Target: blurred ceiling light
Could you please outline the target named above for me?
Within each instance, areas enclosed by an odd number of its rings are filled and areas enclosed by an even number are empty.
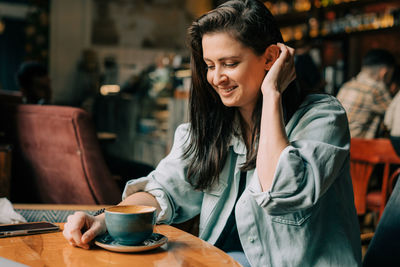
[[[118,93],[120,92],[120,86],[118,85],[103,85],[100,87],[100,91],[101,95],[105,95]]]

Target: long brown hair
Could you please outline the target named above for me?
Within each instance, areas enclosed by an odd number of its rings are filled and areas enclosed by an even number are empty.
[[[205,33],[224,32],[229,34],[245,46],[251,48],[256,55],[262,55],[268,46],[283,41],[280,31],[270,11],[259,0],[233,0],[225,3],[202,16],[194,22],[189,29],[188,36],[191,55],[192,87],[190,93],[190,140],[183,157],[189,159],[188,168],[188,179],[195,188],[202,190],[211,187],[218,179],[220,173],[226,162],[232,135],[239,135],[243,133],[235,128],[233,124],[237,107],[226,107],[222,102],[219,96],[207,81],[207,74],[206,65],[203,59],[202,38]],[[260,97],[253,112],[254,128],[252,132],[252,144],[247,149],[247,160],[240,169],[244,170],[254,169],[256,164],[257,147],[261,118],[262,97]],[[298,89],[293,82],[285,91],[282,97],[285,121],[287,122],[301,102]]]

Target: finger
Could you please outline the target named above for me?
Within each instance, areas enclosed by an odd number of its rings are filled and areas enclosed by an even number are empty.
[[[98,235],[102,232],[102,228],[101,228],[99,223],[98,222],[94,222],[90,228],[82,235],[82,239],[81,237],[83,243],[88,243],[92,240]]]
[[[290,51],[290,52],[294,52],[295,50],[295,49],[285,44],[281,43],[277,43],[277,45],[280,49],[284,49]]]
[[[287,63],[291,63],[292,62],[294,57],[293,58],[293,54],[291,54],[291,52],[288,48],[288,47],[282,44],[281,49],[280,47],[281,51],[281,57],[282,63],[287,64]]]
[[[281,51],[280,56],[285,59],[286,59],[288,52],[287,46],[281,43],[279,43],[277,44],[279,48]]]
[[[82,240],[82,235],[81,230],[85,224],[88,215],[82,212],[77,212],[73,215],[68,217],[67,223],[65,226],[65,230],[63,231],[67,231],[68,240],[76,246],[82,247],[85,248],[89,248],[89,246],[87,243],[83,243]]]
[[[290,47],[283,44],[279,44],[283,47],[281,48],[286,51],[285,56],[286,56],[285,61],[285,65],[290,67],[290,69],[291,67],[293,72],[294,70],[294,61],[295,49],[291,47]]]
[[[86,246],[87,245],[77,244],[74,239],[74,238],[71,234],[71,230],[70,230],[67,228],[66,227],[63,231],[63,234],[66,239],[71,246],[78,247],[82,247],[88,249],[89,247],[88,245]]]
[[[99,232],[98,229],[91,229],[93,228],[90,229],[82,235],[82,243],[87,244],[93,240],[98,234],[99,236]]]
[[[84,242],[82,242],[82,236],[81,229],[75,229],[71,231],[71,236],[73,240],[73,241],[76,245],[77,246],[87,249],[89,248],[89,244]]]
[[[65,228],[64,227],[63,234],[64,236],[66,240],[67,240],[70,245],[75,246],[76,246],[75,242],[74,241],[70,235],[68,230]]]
[[[286,46],[291,56],[292,54],[292,57],[295,53],[295,49],[289,46]]]
[[[278,43],[277,45],[281,50],[284,55],[285,61],[288,62],[292,63],[292,60],[294,63],[294,59],[295,49],[286,45],[282,43]]]

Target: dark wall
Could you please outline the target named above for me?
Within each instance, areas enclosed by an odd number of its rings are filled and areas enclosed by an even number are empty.
[[[25,34],[24,30],[25,28],[26,22],[18,19],[3,18],[3,22],[5,23],[5,28],[4,32],[0,34],[0,85],[1,89],[8,90],[18,90],[15,82],[14,75],[25,56]]]

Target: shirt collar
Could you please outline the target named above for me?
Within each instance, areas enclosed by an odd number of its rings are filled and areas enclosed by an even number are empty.
[[[247,152],[246,146],[245,145],[242,139],[237,136],[233,136],[231,140],[231,144],[229,145],[233,146],[233,151],[237,154],[245,155]]]
[[[372,78],[370,74],[364,71],[362,71],[355,77],[356,81],[361,83],[366,84],[372,87],[378,88],[383,90],[384,88],[386,91],[386,86],[384,82],[382,81],[378,81]]]
[[[233,147],[233,150],[236,154],[240,154],[244,155],[247,153],[247,149],[245,145],[241,135],[232,134],[230,145],[231,146]],[[234,119],[233,124],[234,133],[241,133],[239,118],[239,116],[238,111],[235,115]]]

